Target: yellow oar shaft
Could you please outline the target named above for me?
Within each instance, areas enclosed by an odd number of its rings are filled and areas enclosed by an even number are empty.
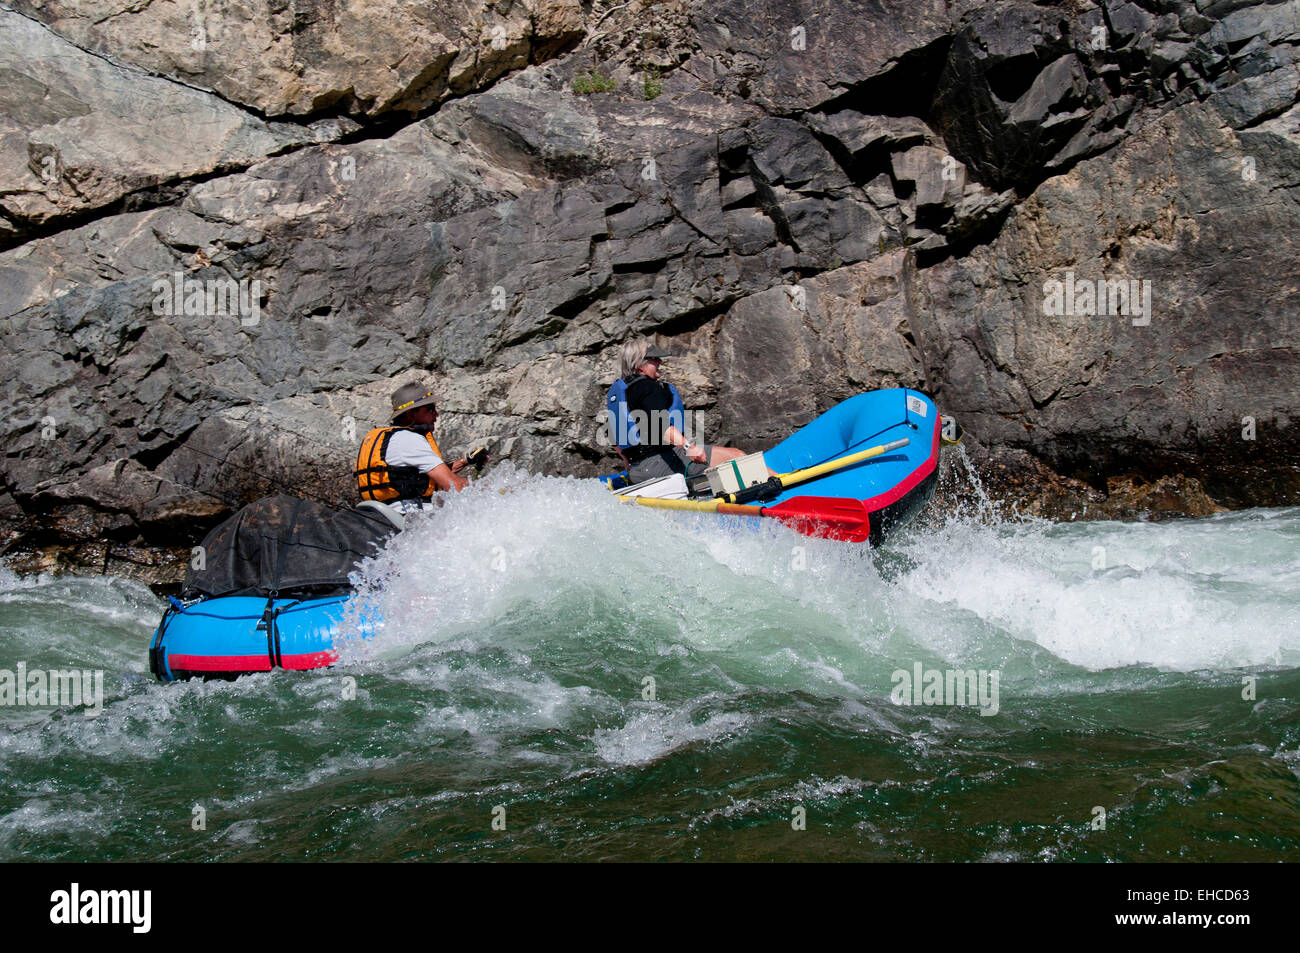
[[[702,512],[712,512],[730,515],[753,516],[761,516],[763,507],[759,506],[747,506],[727,503],[721,500],[688,500],[619,496],[619,500],[625,502],[634,502],[640,505],[656,508]]]
[[[898,440],[815,466],[780,475],[779,479],[784,487],[814,479],[829,473],[908,445],[910,441],[909,437]]]

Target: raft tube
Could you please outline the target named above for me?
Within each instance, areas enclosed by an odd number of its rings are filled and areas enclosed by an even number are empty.
[[[233,595],[205,599],[187,604],[174,599],[155,632],[149,651],[150,670],[162,681],[202,678],[232,679],[240,675],[281,669],[302,670],[327,667],[339,657],[333,643],[349,595],[302,599],[289,599]]]

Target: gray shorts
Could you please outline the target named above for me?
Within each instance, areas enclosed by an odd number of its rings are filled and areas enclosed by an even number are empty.
[[[690,461],[685,451],[679,447],[674,447],[669,450],[645,458],[629,469],[629,479],[632,484],[670,475],[674,473],[683,473],[689,477],[700,476],[707,468],[709,464],[701,464]],[[705,451],[706,459],[711,460],[713,451],[713,445],[697,444]]]

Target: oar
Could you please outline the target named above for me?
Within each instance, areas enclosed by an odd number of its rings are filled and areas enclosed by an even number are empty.
[[[618,499],[623,502],[633,502],[640,505],[656,508],[717,513],[744,516],[761,516],[763,507],[731,504],[721,499],[703,500],[668,499],[639,496],[635,497],[619,496]]]
[[[766,481],[720,497],[723,502],[736,504],[749,502],[753,500],[773,498],[786,488],[818,478],[910,444],[910,437],[901,439],[814,466],[771,477]]]
[[[648,507],[671,510],[715,513],[725,515],[773,518],[807,535],[857,542],[865,541],[869,536],[870,529],[869,516],[860,500],[812,497],[793,498],[775,506],[743,505],[728,503],[720,499],[706,500],[683,500],[620,496],[620,500]]]

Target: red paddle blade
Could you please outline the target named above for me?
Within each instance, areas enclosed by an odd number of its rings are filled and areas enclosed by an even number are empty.
[[[852,499],[807,496],[793,498],[776,505],[763,507],[763,515],[775,519],[805,535],[852,542],[866,542],[870,534],[870,515],[861,501]]]

